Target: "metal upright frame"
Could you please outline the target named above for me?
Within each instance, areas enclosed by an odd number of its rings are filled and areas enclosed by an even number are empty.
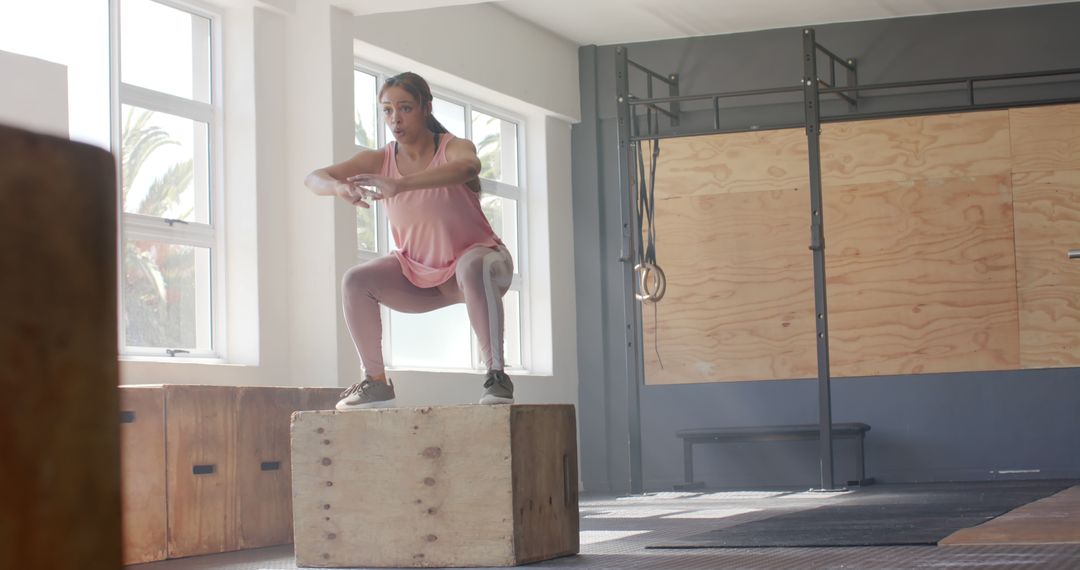
[[[640,405],[640,387],[644,380],[644,359],[641,308],[635,297],[634,269],[635,253],[641,246],[641,230],[631,209],[633,199],[630,168],[635,164],[636,146],[647,140],[759,130],[805,128],[807,133],[810,185],[810,247],[813,258],[820,436],[820,491],[836,491],[833,468],[831,390],[828,320],[826,301],[825,253],[820,146],[821,124],[830,122],[1080,102],[1080,88],[1075,96],[1049,99],[1018,99],[987,103],[976,103],[975,88],[980,83],[1053,77],[1080,76],[1080,68],[862,85],[858,85],[855,59],[842,58],[818,43],[813,28],[802,29],[803,76],[799,85],[696,95],[679,95],[677,74],[660,74],[630,60],[626,47],[617,47],[615,57],[622,233],[620,260],[624,264],[623,279],[629,431],[630,493],[643,492]],[[803,92],[804,123],[756,125],[732,129],[722,129],[720,99],[799,92]],[[915,108],[871,113],[858,113],[859,93],[958,84],[967,91],[966,104]],[[681,104],[685,102],[711,100],[714,118],[712,128],[703,130],[661,130],[659,121],[649,121],[644,133],[638,128],[636,108],[643,107],[669,118],[671,127],[679,126]],[[820,101],[822,95],[834,95],[848,103],[848,113],[823,116]],[[647,97],[639,98],[630,93],[630,68],[642,71],[647,79]],[[654,79],[669,85],[669,96],[655,97],[652,92]],[[829,62],[828,81],[819,74],[818,53],[825,55]],[[843,69],[846,84],[837,86],[837,65]]]

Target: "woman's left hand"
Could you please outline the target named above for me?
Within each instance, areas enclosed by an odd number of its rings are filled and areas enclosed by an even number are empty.
[[[360,186],[370,188],[374,188],[374,190],[364,189],[365,196],[378,200],[391,198],[400,192],[400,184],[397,179],[373,174],[361,174],[350,177],[346,180],[355,186]]]

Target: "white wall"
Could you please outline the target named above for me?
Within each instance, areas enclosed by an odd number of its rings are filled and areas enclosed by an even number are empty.
[[[5,86],[0,91],[0,123],[38,132],[68,138],[68,95],[66,66],[26,56],[0,51],[0,77],[5,77]]]
[[[66,66],[66,89],[64,95],[68,105],[64,112],[64,130],[72,140],[96,145],[108,149],[110,144],[109,101],[108,2],[104,0],[48,0],[18,1],[0,2],[0,50],[31,57]],[[19,89],[20,75],[11,76],[5,73],[2,90]],[[34,96],[42,99],[43,108],[50,108],[53,93],[43,92]],[[36,121],[41,119],[39,109],[31,109]]]
[[[415,11],[366,15],[355,18],[355,37],[360,41],[491,90],[531,104],[573,122],[580,121],[580,99],[577,45],[491,4],[487,3]]]

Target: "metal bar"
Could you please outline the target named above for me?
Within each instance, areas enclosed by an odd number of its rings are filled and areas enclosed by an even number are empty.
[[[635,144],[630,141],[631,103],[629,92],[629,64],[626,47],[617,47],[615,57],[618,130],[618,149],[621,204],[622,240],[620,260],[623,264],[623,301],[627,388],[629,484],[631,494],[639,494],[643,492],[642,444],[639,384],[644,375],[643,353],[639,339],[641,332],[641,321],[640,308],[635,297],[634,270],[635,251],[639,244],[641,234],[630,206],[635,203],[630,184],[630,169],[634,161]]]
[[[836,93],[839,97],[847,101],[849,104],[854,105],[857,103],[854,101],[856,100],[844,93]],[[824,85],[830,87],[832,86],[820,79],[818,79],[819,85]]]
[[[650,104],[646,107],[648,107],[661,113],[669,117],[674,121],[678,121],[678,116],[674,113],[656,105]]]
[[[970,80],[966,82],[966,86],[968,91],[968,105],[975,105],[974,98],[974,82]]]
[[[994,75],[936,79],[861,85],[840,87],[833,87],[821,90],[821,94],[830,94],[839,92],[862,91],[943,85],[973,82],[1000,81],[1018,79],[1027,79],[1068,75],[1080,75],[1080,68],[1067,69]]]
[[[804,128],[804,122],[797,123],[790,123],[770,125],[755,126],[744,126],[728,128],[718,128],[691,131],[674,133],[663,133],[650,137],[643,136],[637,137],[631,137],[631,142],[636,142],[644,140],[659,139],[664,140],[716,134],[729,134],[747,132],[767,131],[797,128]]]
[[[683,102],[716,98],[726,98],[770,94],[801,92],[804,87],[797,85],[790,87],[782,87],[750,90],[734,92],[696,95],[685,95],[669,97],[660,97],[648,99],[636,99],[631,102],[631,106],[650,104],[661,104],[673,102]]]
[[[720,131],[720,117],[719,102],[719,98],[713,98],[714,127],[714,131]]]
[[[1070,249],[1067,253],[1067,259],[1071,260],[1074,259],[1080,259],[1080,249]]]
[[[820,430],[820,461],[821,489],[834,490],[831,396],[829,361],[824,245],[823,203],[821,181],[820,135],[821,131],[819,84],[817,80],[816,47],[814,29],[804,29],[803,43],[804,69],[804,99],[809,160],[811,221],[811,248],[813,257],[815,310],[816,318],[819,416]]]
[[[829,58],[838,63],[839,63],[849,69],[853,69],[855,67],[853,65],[843,58],[840,57],[831,51],[820,44],[815,44],[816,48],[826,54]],[[815,58],[816,60],[816,53]]]
[[[858,86],[856,60],[854,59],[849,59],[848,62],[849,66],[847,72],[846,85],[851,86]],[[858,106],[858,91],[851,93],[851,104],[852,106],[850,110],[854,111]]]
[[[627,62],[630,65],[646,73],[646,74],[661,80],[669,85],[673,84],[674,80],[670,79],[669,76],[665,76],[649,69],[638,63],[628,59]]]
[[[966,105],[931,107],[875,112],[841,114],[821,117],[821,123],[835,123],[869,119],[896,118],[926,115],[1004,109],[1022,107],[1080,103],[1080,95],[1074,97],[1049,99],[1004,101],[999,103],[983,103],[972,106]],[[690,131],[683,131],[676,133],[660,133],[651,137],[632,137],[631,141],[650,139],[668,139],[717,134],[730,134],[744,132],[778,130],[804,127],[804,123],[783,123],[737,127],[723,129],[719,128]]]
[[[856,120],[905,117],[986,110],[995,110],[1033,106],[1040,106],[1075,103],[1080,103],[1080,95],[1074,97],[1050,99],[1007,101],[996,103],[983,103],[972,105],[958,105],[935,107],[928,107],[877,112],[857,113],[852,113],[822,117],[822,123],[844,122]]]
[[[671,81],[669,84],[669,97],[679,97],[678,74],[674,73],[668,76]],[[671,119],[671,124],[673,127],[679,125],[679,118],[678,116],[681,110],[681,107],[678,101],[672,101],[670,104],[670,109],[672,114]]]

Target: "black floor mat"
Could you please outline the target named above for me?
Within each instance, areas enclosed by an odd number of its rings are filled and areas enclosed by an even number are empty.
[[[1045,497],[1076,484],[1076,481],[1045,480],[1041,481],[1011,481],[878,485],[861,489],[854,493],[827,499],[828,505],[668,541],[646,548],[719,548],[932,545],[959,529],[975,526],[1023,505]]]

